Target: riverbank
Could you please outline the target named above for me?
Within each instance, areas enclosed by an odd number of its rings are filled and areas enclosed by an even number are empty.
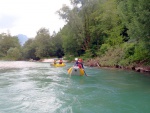
[[[137,64],[133,66],[123,66],[117,65],[111,66],[105,65],[101,65],[99,59],[88,59],[90,60],[85,60],[84,63],[85,66],[92,67],[105,68],[109,69],[107,68],[112,68],[116,69],[114,68],[118,69],[133,70],[137,72],[139,72],[144,73],[142,72],[150,73],[150,66],[145,66],[141,64],[139,64],[141,65]],[[46,59],[42,59],[38,62],[42,62],[53,63],[54,62],[54,58],[48,58]],[[63,60],[64,63],[67,63],[69,61],[67,60]],[[29,61],[34,61],[32,59]],[[59,60],[56,61],[59,62]]]
[[[115,68],[120,69],[133,70],[137,72],[139,72],[144,73],[142,72],[150,73],[150,66],[146,66],[142,64],[136,64],[132,66],[125,66],[115,65],[114,63],[114,66],[102,65],[101,65],[99,60],[97,59],[89,59],[91,60],[86,60],[84,63],[85,66],[93,67],[106,68]]]

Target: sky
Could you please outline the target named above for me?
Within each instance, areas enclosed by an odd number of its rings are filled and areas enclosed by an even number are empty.
[[[0,0],[0,33],[7,33],[9,32],[12,36],[20,34],[23,34],[30,38],[35,37],[36,35],[36,33],[39,29],[45,27],[43,28],[49,29],[50,33],[51,36],[54,30],[56,33],[65,25],[65,21],[61,19],[60,18],[58,14],[56,14],[56,10],[57,11],[64,5],[62,4],[70,5],[70,0]]]

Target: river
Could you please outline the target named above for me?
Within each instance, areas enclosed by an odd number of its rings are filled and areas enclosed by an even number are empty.
[[[64,67],[57,68],[53,67],[48,63],[36,62],[14,61],[0,61],[0,113],[150,113],[150,77],[143,74],[131,71],[110,69],[99,69],[95,68],[85,67],[85,70],[88,76],[69,76],[66,70],[74,64],[69,63]]]

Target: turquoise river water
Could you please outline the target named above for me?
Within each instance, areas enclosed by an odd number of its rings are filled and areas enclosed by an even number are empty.
[[[112,69],[99,69],[95,68],[85,67],[86,72],[88,76],[69,76],[67,73],[67,69],[73,65],[69,63],[64,67],[57,68],[53,67],[48,63],[34,62],[14,61],[0,61],[0,113],[150,113],[150,76],[143,74],[131,71],[120,70]]]

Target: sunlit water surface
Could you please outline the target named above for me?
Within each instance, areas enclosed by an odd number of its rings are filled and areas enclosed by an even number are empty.
[[[67,66],[58,68],[52,67],[49,63],[31,62],[26,62],[20,61],[16,62],[6,61],[0,61],[0,113],[150,113],[150,77],[143,74],[137,73],[132,71],[100,69],[84,67],[88,76],[89,77],[83,76],[84,77],[76,76],[69,76],[67,73],[67,69],[74,64],[67,64]]]

